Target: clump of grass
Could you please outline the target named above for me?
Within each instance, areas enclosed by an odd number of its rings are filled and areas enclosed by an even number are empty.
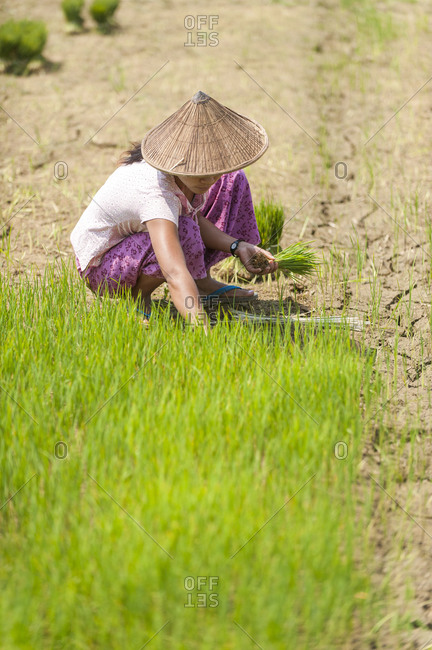
[[[114,28],[113,16],[119,5],[120,0],[95,0],[90,7],[90,14],[97,24],[99,30],[103,33],[108,33]]]
[[[282,232],[284,221],[284,211],[282,205],[273,201],[262,198],[259,204],[255,208],[255,212],[257,224],[261,239],[261,246],[264,248],[278,248]]]
[[[45,24],[41,21],[36,21],[22,20],[16,21],[12,19],[0,26],[0,59],[5,62],[5,72],[19,75],[25,72],[29,63],[33,60],[41,59],[43,50],[47,39],[47,30]]]
[[[81,14],[84,6],[84,0],[63,0],[61,6],[66,19],[69,25],[75,30],[82,30],[84,22],[84,20]]]

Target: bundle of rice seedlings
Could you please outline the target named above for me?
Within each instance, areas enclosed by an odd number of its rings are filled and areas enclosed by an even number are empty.
[[[257,224],[261,239],[261,247],[268,249],[278,248],[282,232],[284,221],[284,212],[281,204],[262,198],[259,204],[254,207]]]
[[[90,7],[90,13],[92,17],[97,24],[99,31],[106,34],[110,33],[115,26],[113,17],[120,3],[120,0],[94,0]]]
[[[21,20],[15,20],[11,19],[0,26],[0,59],[5,62],[5,72],[20,75],[25,73],[30,62],[34,60],[43,61],[42,53],[47,39],[48,33],[45,23],[41,21]]]
[[[259,246],[269,250],[274,254],[280,250],[279,244],[282,232],[284,221],[284,213],[282,204],[274,202],[273,200],[262,198],[260,202],[254,206],[254,210],[261,241]],[[251,283],[258,281],[263,281],[261,277],[250,274],[245,269],[241,261],[237,258],[227,258],[220,266],[218,272],[221,280],[236,283],[241,280]]]
[[[62,0],[61,7],[68,23],[69,31],[82,31],[84,22],[82,15],[82,11],[84,7],[85,0]]]
[[[298,323],[303,326],[313,324],[316,328],[320,327],[324,329],[327,327],[342,328],[347,327],[354,331],[363,331],[366,327],[370,325],[370,321],[362,319],[358,317],[338,316],[326,316],[322,317],[307,316],[309,317],[295,315],[285,316],[281,315],[277,316],[268,316],[261,314],[255,314],[251,312],[246,312],[230,307],[229,312],[235,320],[240,320],[251,324],[256,323],[270,323],[279,324],[282,322]]]
[[[308,245],[313,242],[298,242],[289,246],[275,255],[275,258],[278,263],[278,268],[288,274],[295,276],[308,276],[316,272],[319,261],[315,251]]]
[[[316,271],[319,261],[314,250],[307,245],[312,242],[298,242],[291,245],[276,254],[275,258],[278,263],[278,270],[281,270],[284,274],[292,277],[307,276],[311,275]],[[263,270],[267,267],[268,260],[262,253],[258,253],[252,260],[254,266]]]

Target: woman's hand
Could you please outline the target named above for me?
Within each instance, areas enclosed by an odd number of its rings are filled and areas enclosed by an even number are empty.
[[[243,241],[237,247],[237,255],[241,260],[247,270],[252,273],[261,275],[271,273],[277,271],[277,263],[273,255],[265,250]],[[236,240],[219,229],[210,221],[205,217],[198,213],[198,221],[202,238],[206,247],[209,248],[226,252],[230,252],[230,245]],[[253,260],[256,255],[257,259]]]
[[[273,255],[266,250],[243,241],[239,243],[237,250],[237,255],[247,270],[252,273],[258,275],[263,275],[275,272],[278,267],[278,265]]]

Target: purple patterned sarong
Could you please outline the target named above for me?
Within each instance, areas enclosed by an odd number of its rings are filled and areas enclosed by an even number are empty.
[[[103,294],[107,289],[111,296],[116,296],[122,289],[134,287],[140,275],[146,275],[160,278],[164,277],[153,250],[149,233],[141,232],[127,237],[104,254],[101,265],[88,269],[84,274],[81,270],[77,259],[76,262],[78,271],[85,279],[89,287],[96,293]],[[221,230],[235,238],[239,238],[256,245],[260,241],[249,184],[243,170],[224,174],[210,189],[207,200],[201,211],[203,215]],[[192,218],[180,215],[178,229],[179,238],[189,272],[194,279],[205,278],[210,268],[230,254],[206,248],[202,240],[199,227]]]

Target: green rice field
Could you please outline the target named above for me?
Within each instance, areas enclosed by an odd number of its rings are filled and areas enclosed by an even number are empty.
[[[42,280],[13,283],[8,273],[1,277],[2,385],[2,544],[1,583],[2,648],[143,648],[151,641],[151,648],[241,648],[258,647],[308,649],[319,638],[324,647],[333,647],[374,607],[366,565],[369,555],[364,530],[371,506],[370,494],[355,492],[367,421],[373,414],[380,384],[373,372],[373,355],[354,345],[349,331],[282,330],[221,321],[208,332],[173,323],[167,313],[156,311],[148,330],[127,305],[103,299],[88,306],[84,287],[70,267],[48,267]]]

